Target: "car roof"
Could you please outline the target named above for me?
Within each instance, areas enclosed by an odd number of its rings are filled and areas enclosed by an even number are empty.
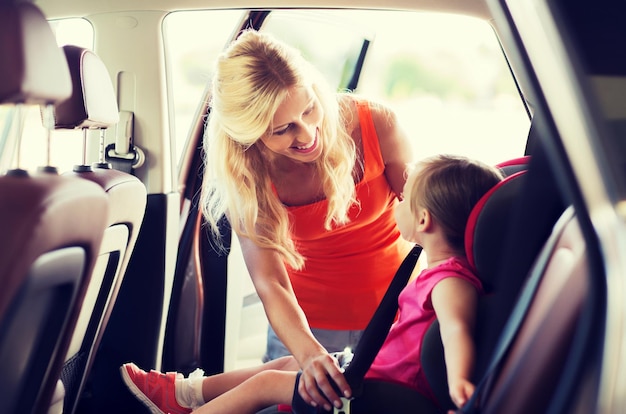
[[[37,0],[33,2],[39,6],[47,17],[51,19],[70,17],[80,17],[95,14],[126,11],[161,10],[167,12],[180,10],[201,9],[214,9],[283,8],[353,8],[421,10],[435,12],[449,12],[463,14],[485,19],[490,19],[490,12],[485,0],[392,0],[388,1],[372,0],[360,0],[356,1],[348,0],[337,1],[319,0],[296,1],[288,0],[270,1],[224,0],[111,0],[106,2],[95,0],[83,0],[78,2],[74,0]]]

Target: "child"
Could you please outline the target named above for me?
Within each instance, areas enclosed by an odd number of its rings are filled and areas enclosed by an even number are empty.
[[[420,356],[422,337],[435,317],[439,320],[445,358],[450,396],[455,405],[462,407],[474,391],[470,378],[474,357],[474,346],[472,338],[477,298],[483,287],[465,258],[464,239],[465,226],[469,215],[476,202],[503,177],[496,168],[459,156],[440,155],[424,160],[411,170],[404,188],[404,200],[396,207],[395,218],[403,238],[422,246],[427,259],[427,266],[416,279],[407,285],[399,296],[399,316],[368,372],[366,378],[388,380],[406,385],[434,400],[432,392],[421,370]],[[293,357],[283,357],[260,366],[206,377],[191,375],[186,379],[175,373],[144,372],[131,363],[121,366],[123,379],[133,393],[154,413],[190,413],[193,406],[197,413],[254,413],[266,407],[277,404],[290,404],[292,396],[298,365]],[[305,401],[313,403],[308,391],[300,384],[299,391]],[[333,401],[334,406],[341,408],[341,401]],[[332,409],[328,403],[324,409]]]

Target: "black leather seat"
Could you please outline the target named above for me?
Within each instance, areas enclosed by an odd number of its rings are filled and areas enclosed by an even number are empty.
[[[0,365],[5,370],[0,380],[0,413],[38,413],[47,412],[63,363],[100,247],[108,215],[107,197],[101,187],[85,180],[48,173],[33,173],[17,168],[0,177],[0,227],[3,236],[0,243]],[[48,23],[38,8],[30,3],[2,4],[0,10],[0,105],[51,105],[68,97],[71,92],[70,76],[67,64]]]
[[[594,356],[584,351],[587,342],[595,343],[598,338],[588,334],[589,322],[584,317],[589,305],[588,296],[593,287],[586,245],[580,225],[573,208],[569,208],[562,215],[532,270],[532,281],[525,287],[524,296],[529,299],[520,302],[514,311],[512,320],[519,320],[509,334],[512,338],[506,345],[496,368],[489,371],[485,382],[490,384],[479,391],[480,406],[476,412],[519,414],[523,413],[570,412],[567,406],[572,403],[573,387],[578,377],[573,370],[578,358],[593,362]],[[568,365],[570,359],[575,363]]]

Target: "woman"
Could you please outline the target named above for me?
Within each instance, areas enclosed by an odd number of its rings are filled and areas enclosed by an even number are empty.
[[[204,215],[219,240],[218,221],[226,215],[239,239],[245,262],[271,325],[266,361],[291,353],[303,370],[300,393],[321,405],[326,402],[320,391],[332,401],[339,399],[326,377],[331,376],[343,392],[349,395],[350,389],[330,353],[355,345],[383,295],[395,271],[411,246],[402,239],[394,221],[393,210],[405,182],[405,170],[411,154],[410,144],[391,110],[347,94],[338,94],[330,89],[319,73],[294,49],[265,34],[250,30],[242,33],[219,58],[212,86],[211,109],[204,142],[205,172],[202,205]]]

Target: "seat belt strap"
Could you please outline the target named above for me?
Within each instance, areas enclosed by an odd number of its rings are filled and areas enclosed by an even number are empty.
[[[345,370],[344,375],[355,395],[359,393],[365,376],[386,338],[389,330],[397,314],[398,306],[398,296],[409,280],[422,251],[422,247],[415,245],[402,262],[374,314],[364,331],[354,351],[354,355],[352,360]]]

